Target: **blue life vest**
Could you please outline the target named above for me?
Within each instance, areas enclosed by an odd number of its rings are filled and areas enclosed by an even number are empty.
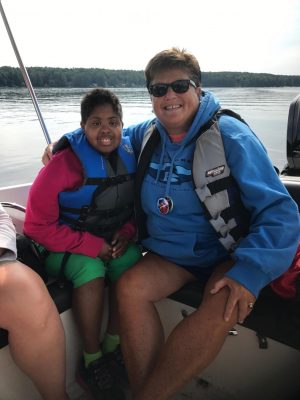
[[[239,188],[232,175],[226,160],[225,152],[219,127],[218,120],[222,114],[228,115],[246,123],[239,115],[230,110],[224,109],[218,111],[214,117],[201,127],[195,138],[195,146],[192,173],[196,192],[203,207],[205,214],[215,231],[222,246],[231,254],[238,244],[248,232],[250,220],[250,216],[243,204],[241,200]],[[145,133],[139,158],[135,184],[135,210],[138,229],[139,240],[146,238],[148,235],[146,224],[146,216],[142,208],[140,192],[144,177],[147,172],[150,161],[154,150],[160,141],[160,135],[155,125],[156,124],[152,124]]]
[[[82,129],[79,129],[74,132],[64,135],[55,146],[55,152],[64,148],[70,146],[82,164],[84,179],[82,186],[74,190],[59,192],[60,223],[69,225],[75,230],[87,231],[97,236],[100,236],[110,240],[114,232],[133,216],[133,180],[136,169],[136,162],[133,150],[130,142],[128,138],[122,138],[121,143],[117,149],[107,157],[100,153],[90,145]]]

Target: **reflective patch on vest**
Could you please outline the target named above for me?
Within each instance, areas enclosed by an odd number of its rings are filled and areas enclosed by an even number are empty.
[[[223,174],[225,169],[225,165],[221,165],[221,166],[216,167],[207,171],[206,170],[205,176],[208,177],[213,177]]]
[[[123,144],[122,146],[125,151],[130,154],[134,153],[133,152],[133,148],[127,144]]]

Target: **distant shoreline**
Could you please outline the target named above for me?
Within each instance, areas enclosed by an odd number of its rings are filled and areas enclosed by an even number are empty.
[[[27,71],[33,86],[37,88],[60,88],[107,87],[113,87],[136,88],[145,87],[144,71],[126,70],[115,70],[91,68],[64,68],[42,67],[28,67]],[[300,75],[277,75],[265,73],[233,72],[222,71],[220,72],[202,72],[202,85],[206,87],[300,87]],[[0,87],[25,87],[25,85],[20,68],[16,67],[2,66],[0,69]]]

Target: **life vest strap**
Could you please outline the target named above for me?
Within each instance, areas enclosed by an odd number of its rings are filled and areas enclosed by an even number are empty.
[[[135,174],[133,173],[129,173],[131,174],[125,174],[116,176],[116,177],[96,178],[88,178],[84,180],[83,185],[88,185],[97,186],[101,185],[103,187],[115,186],[116,185],[133,180]]]
[[[220,179],[214,181],[207,184],[207,186],[211,194],[211,195],[215,194],[224,190],[228,190],[228,187],[233,186],[235,182],[232,176],[230,174],[230,176]]]
[[[111,209],[103,210],[97,209],[93,206],[91,206],[85,205],[84,207],[78,208],[66,207],[62,206],[61,205],[60,210],[64,212],[69,212],[75,214],[79,214],[81,219],[84,220],[89,216],[95,216],[107,218],[112,217],[117,215],[121,212],[132,207],[131,205],[127,205],[120,207]],[[68,217],[62,214],[59,218],[66,220]]]

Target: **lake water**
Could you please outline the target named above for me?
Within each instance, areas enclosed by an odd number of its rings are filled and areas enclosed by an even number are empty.
[[[0,186],[6,186],[23,183],[31,182],[41,167],[41,156],[44,150],[46,142],[27,89],[16,89],[0,88],[0,133],[1,137],[0,158]],[[274,165],[281,169],[286,162],[286,132],[288,112],[290,103],[300,92],[300,88],[209,88],[220,100],[223,108],[229,108],[240,114],[244,118],[264,144]],[[63,134],[79,127],[80,117],[80,102],[83,96],[89,89],[58,89],[36,89],[35,91],[43,118],[52,141],[56,140]],[[153,117],[151,105],[147,91],[143,89],[114,88],[114,92],[120,97],[123,106],[125,126]]]

